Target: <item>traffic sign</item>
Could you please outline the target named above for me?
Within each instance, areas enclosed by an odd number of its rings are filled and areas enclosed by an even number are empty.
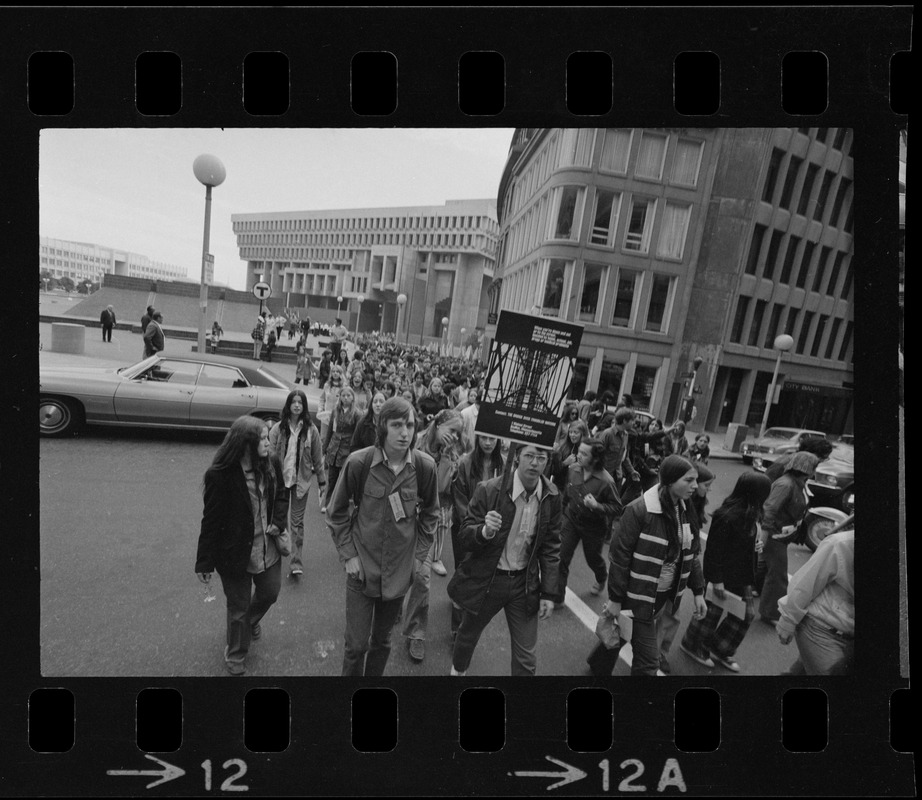
[[[257,282],[253,288],[253,293],[260,301],[264,301],[271,296],[271,288],[269,284],[264,282]]]
[[[203,256],[203,267],[204,283],[207,285],[213,285],[214,281],[214,258],[213,254],[207,253]]]

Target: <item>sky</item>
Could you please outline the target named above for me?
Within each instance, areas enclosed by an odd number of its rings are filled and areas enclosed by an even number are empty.
[[[210,252],[215,256],[215,283],[245,289],[245,262],[240,260],[231,224],[232,213],[439,205],[450,199],[495,198],[514,130],[497,128],[439,129],[59,129],[42,131],[40,138],[40,234],[47,237],[98,244],[142,254],[155,261],[186,267],[189,279],[199,281],[203,238],[205,190],[192,173],[193,160],[202,153],[218,156],[228,173],[224,183],[213,189]]]

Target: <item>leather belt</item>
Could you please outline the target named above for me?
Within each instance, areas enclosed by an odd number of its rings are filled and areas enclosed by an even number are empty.
[[[526,567],[518,570],[506,570],[497,568],[496,573],[500,575],[511,576],[515,576],[520,575],[526,572]]]

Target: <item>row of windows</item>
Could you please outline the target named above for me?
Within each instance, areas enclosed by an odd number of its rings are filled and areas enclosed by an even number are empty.
[[[843,326],[844,319],[810,311],[801,314],[802,309],[788,307],[780,303],[773,303],[767,324],[763,330],[768,301],[758,299],[753,306],[751,297],[739,296],[730,338],[730,342],[771,349],[777,336],[781,333],[786,333],[795,339],[794,353],[844,361],[848,355],[851,343],[853,322],[849,321]],[[824,337],[828,328],[829,334],[824,343]]]
[[[778,229],[772,230],[766,250],[765,245],[768,228],[760,224],[755,224],[745,269],[746,274],[757,275],[768,280],[776,280],[780,283],[804,289],[810,284],[811,291],[848,300],[853,280],[850,258],[845,271],[845,279],[839,287],[839,280],[843,265],[850,253],[827,246],[820,247],[818,255],[816,243],[794,235],[788,235]],[[784,254],[782,259],[782,245]]]
[[[597,187],[592,196],[588,230],[584,237],[582,230],[587,189],[582,186],[567,185],[554,187],[537,201],[532,208],[511,226],[508,235],[509,249],[508,254],[503,250],[499,260],[504,263],[514,263],[547,241],[587,241],[590,246],[613,249],[619,245],[623,252],[638,255],[648,255],[654,234],[657,208],[661,207],[655,252],[657,258],[682,261],[691,215],[691,205],[619,192]]]
[[[415,247],[423,246],[472,247],[492,253],[496,245],[493,241],[479,234],[395,234],[278,234],[256,233],[254,234],[237,234],[238,246],[281,245],[328,245],[345,244],[354,246],[391,245],[395,246],[403,244]]]
[[[78,261],[82,263],[103,264],[109,264],[112,259],[87,255],[85,253],[59,249],[48,246],[41,246],[41,253],[51,256],[62,256],[72,261]]]
[[[444,228],[482,228],[495,232],[497,224],[487,216],[459,215],[448,216],[374,217],[309,219],[234,221],[233,226],[235,232],[286,231],[341,231],[397,229],[403,230],[409,228],[421,229]]]
[[[604,264],[551,258],[535,261],[505,278],[502,284],[501,307],[526,313],[534,313],[585,323],[640,330],[653,333],[665,333],[668,329],[676,285],[674,276]],[[646,305],[641,315],[641,299],[647,283],[649,287]]]
[[[853,212],[850,191],[853,182],[844,176],[839,179],[828,219],[824,218],[837,174],[831,170],[823,170],[820,178],[821,167],[814,163],[806,163],[804,159],[791,155],[787,162],[784,179],[780,180],[781,171],[784,164],[786,152],[776,147],[772,151],[767,176],[763,189],[762,200],[827,225],[852,232]],[[794,202],[795,192],[797,197],[796,210]],[[780,185],[780,196],[776,197]]]
[[[844,153],[848,155],[851,149],[851,141],[846,148],[845,144],[849,128],[815,128],[816,133],[814,137],[815,141],[828,146],[832,137],[832,142],[831,147],[836,150]],[[807,127],[801,127],[797,129],[802,133],[809,136],[811,129]]]
[[[601,173],[625,176],[629,174],[633,148],[633,177],[643,180],[661,182],[665,179],[669,184],[694,189],[697,185],[704,146],[702,141],[681,136],[653,131],[628,129],[559,129],[549,134],[546,142],[531,160],[531,164],[516,181],[506,201],[507,216],[518,212],[534,195],[554,171],[565,168],[596,166]],[[597,162],[592,161],[598,144]]]

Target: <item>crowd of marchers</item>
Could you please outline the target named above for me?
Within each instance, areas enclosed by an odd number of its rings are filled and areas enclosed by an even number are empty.
[[[853,530],[833,531],[788,583],[786,541],[807,509],[807,481],[828,451],[811,452],[814,444],[776,464],[771,474],[745,473],[718,509],[706,507],[712,481],[707,436],[689,441],[681,421],[668,427],[634,413],[630,396],[587,395],[565,405],[553,448],[521,445],[475,432],[484,372],[480,363],[375,336],[360,338],[351,360],[344,347],[332,348],[299,372],[299,382],[317,381],[321,391],[319,429],[310,419],[303,390],[291,391],[275,426],[249,416],[235,421],[203,478],[204,508],[194,571],[204,583],[219,575],[227,603],[225,666],[232,675],[245,674],[248,649],[262,634],[260,621],[279,597],[286,560],[288,581],[304,580],[304,519],[312,482],[344,574],[345,618],[343,676],[384,675],[394,637],[400,637],[414,662],[423,662],[432,627],[445,628],[454,645],[446,673],[461,676],[476,668],[475,652],[483,630],[502,610],[509,628],[512,675],[535,675],[540,622],[565,605],[568,577],[578,548],[595,577],[592,594],[607,594],[596,639],[587,632],[586,667],[594,676],[611,676],[630,627],[631,675],[661,675],[675,672],[668,657],[679,625],[678,610],[684,594],[691,593],[693,616],[678,646],[687,656],[706,667],[741,673],[736,652],[755,620],[775,626],[781,646],[796,640],[799,656],[790,674],[847,674],[852,666],[854,633]],[[432,573],[447,578],[451,620],[429,620]],[[442,561],[445,546],[452,546],[453,572]]]

